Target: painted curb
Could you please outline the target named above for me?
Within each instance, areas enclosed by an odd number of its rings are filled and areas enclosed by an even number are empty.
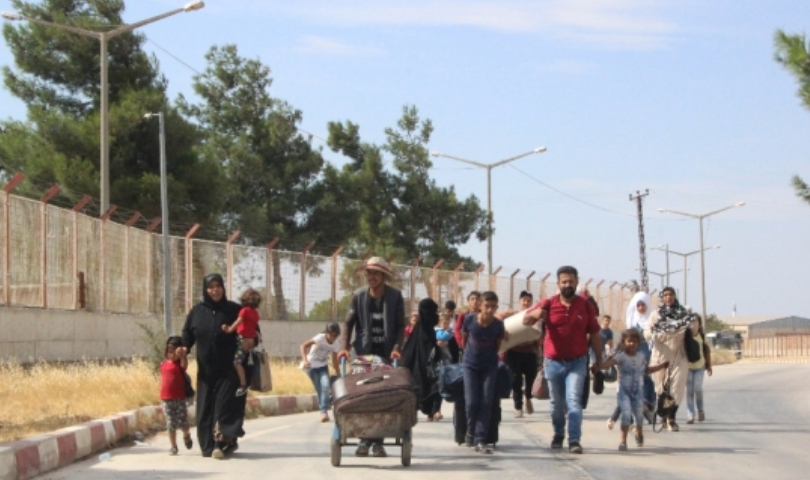
[[[24,480],[69,465],[78,460],[108,449],[129,438],[142,425],[165,424],[165,419],[162,407],[149,406],[98,419],[45,434],[5,444],[0,444],[0,480]],[[295,395],[252,397],[248,398],[246,407],[249,411],[267,416],[277,416],[318,410],[317,397],[313,395]],[[189,406],[189,421],[193,424],[195,420],[195,407]]]

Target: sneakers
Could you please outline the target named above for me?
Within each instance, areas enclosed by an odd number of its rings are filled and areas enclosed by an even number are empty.
[[[555,435],[552,440],[550,449],[562,449],[563,445],[564,437]]]
[[[609,418],[607,421],[607,428],[608,430],[612,430],[614,428],[615,422],[612,418]]]
[[[468,433],[468,434],[465,435],[465,445],[468,447],[472,448],[474,445],[474,440],[473,435],[472,435]]]
[[[583,449],[580,443],[578,442],[570,442],[569,445],[569,453],[576,454],[581,454],[583,453]]]
[[[534,412],[533,405],[531,399],[532,398],[526,398],[526,412],[528,415],[532,415]]]
[[[700,410],[698,413],[698,421],[701,422],[705,421],[705,416],[704,411]]]
[[[369,454],[369,447],[366,443],[361,443],[357,448],[355,454],[355,456],[360,457],[367,457]]]
[[[514,415],[515,418],[522,418],[523,416],[523,410],[517,410],[516,408]]]
[[[248,390],[248,388],[247,386],[243,386],[238,388],[235,395],[236,397],[240,397],[246,395]]]
[[[479,444],[475,447],[475,451],[478,453],[487,454],[492,454],[493,452],[492,448],[488,445],[483,444]]]
[[[387,457],[387,454],[382,444],[374,444],[372,447],[372,456],[380,458],[381,457]]]
[[[621,451],[627,451],[628,448],[626,443],[624,442],[623,442],[619,444],[618,450]]]
[[[172,446],[169,453],[171,456],[174,456],[178,454],[178,449],[176,446]]]
[[[691,416],[687,418],[686,424],[694,424],[694,417]]]

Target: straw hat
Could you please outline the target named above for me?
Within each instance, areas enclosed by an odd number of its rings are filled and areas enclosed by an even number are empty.
[[[372,270],[382,272],[389,279],[393,278],[394,275],[387,262],[384,258],[380,257],[371,257],[362,268],[365,270]]]

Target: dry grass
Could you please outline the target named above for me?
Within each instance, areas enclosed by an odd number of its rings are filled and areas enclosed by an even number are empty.
[[[711,360],[712,366],[730,364],[734,363],[738,361],[735,354],[732,350],[720,349],[713,349],[711,352]]]
[[[135,359],[131,362],[119,363],[86,361],[78,363],[62,364],[40,363],[27,367],[14,363],[0,363],[0,442],[6,442],[84,422],[93,419],[144,406],[159,404],[159,379],[145,360]],[[270,362],[274,389],[268,395],[313,393],[314,389],[307,375],[296,367],[298,363],[280,360]],[[196,362],[192,361],[188,369],[192,379],[196,377]]]

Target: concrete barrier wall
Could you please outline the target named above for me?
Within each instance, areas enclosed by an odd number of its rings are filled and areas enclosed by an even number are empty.
[[[84,359],[106,359],[125,358],[145,354],[147,350],[142,338],[142,331],[138,323],[161,325],[162,320],[152,316],[31,308],[14,308],[0,307],[0,359],[15,359],[21,362],[37,360],[58,361],[72,361]],[[325,328],[325,322],[260,321],[265,346],[272,356],[290,358],[298,357],[300,344]],[[177,321],[172,330],[179,332],[183,325]]]

